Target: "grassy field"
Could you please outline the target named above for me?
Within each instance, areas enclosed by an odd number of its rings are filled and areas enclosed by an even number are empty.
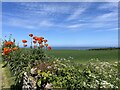
[[[10,88],[10,86],[14,83],[13,78],[11,75],[10,71],[8,66],[4,68],[1,67],[5,64],[1,61],[1,58],[0,60],[0,75],[1,73],[0,78],[0,82],[1,86],[0,84],[1,88]],[[1,89],[0,88],[0,90],[1,90]]]
[[[112,63],[113,62],[118,60],[118,50],[95,50],[91,51],[87,50],[53,50],[46,53],[50,56],[53,56],[63,58],[68,58],[69,56],[73,57],[73,61],[83,63],[88,62],[88,60],[92,59],[97,58],[102,61],[107,61]]]

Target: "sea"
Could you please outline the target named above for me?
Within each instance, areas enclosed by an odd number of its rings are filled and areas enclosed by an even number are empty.
[[[73,47],[67,46],[69,47],[65,46],[66,47],[62,46],[52,46],[52,49],[55,50],[86,50],[93,49],[106,48],[116,48],[114,47],[95,47],[97,46],[93,47],[79,47],[75,46]],[[25,47],[28,48],[30,47]],[[23,48],[22,46],[21,48]]]
[[[52,47],[53,50],[87,50],[92,49],[105,48],[112,48],[110,47]]]

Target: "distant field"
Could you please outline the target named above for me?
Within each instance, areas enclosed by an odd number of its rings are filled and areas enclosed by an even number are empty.
[[[102,61],[107,61],[112,63],[113,62],[118,60],[118,50],[95,50],[91,51],[87,50],[53,50],[46,53],[50,56],[52,56],[64,58],[68,58],[70,56],[74,58],[73,61],[78,62],[82,62],[80,63],[84,62],[82,63],[86,62],[91,59],[96,58],[97,58]]]

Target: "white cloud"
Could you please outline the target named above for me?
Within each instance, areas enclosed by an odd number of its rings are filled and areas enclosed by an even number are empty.
[[[98,9],[111,10],[112,11],[116,9],[114,8],[118,8],[118,3],[116,2],[109,2],[107,3],[102,5],[98,7]]]
[[[81,15],[88,9],[91,4],[92,3],[86,3],[82,4],[75,9],[73,13],[71,13],[71,15],[67,18],[68,22],[70,20],[72,20],[80,18],[80,14]],[[71,9],[72,9],[72,8],[71,7]]]
[[[70,29],[79,28],[85,25],[83,24],[75,24],[71,25],[65,26]]]
[[[35,29],[36,27],[32,25],[31,24],[29,21],[23,19],[15,18],[10,18],[8,19],[4,21],[3,20],[3,24],[11,26],[20,27],[30,29]]]
[[[108,28],[113,28],[118,27],[117,23],[118,25],[118,16],[117,12],[109,12],[111,13],[106,13],[99,15],[95,17],[93,17],[87,21],[90,21],[86,23],[87,26],[91,28],[96,29],[105,28],[103,29]],[[109,31],[109,30],[108,29],[108,31]]]
[[[50,4],[44,3],[39,3],[41,2],[36,3],[32,2],[33,3],[21,3],[21,7],[24,7],[25,12],[31,12],[29,11],[34,12],[31,14],[37,14],[46,15],[56,13],[62,14],[69,13],[70,10],[72,9],[70,5],[68,4],[63,4],[63,6],[60,2],[59,4],[53,3],[48,3]]]
[[[100,22],[103,21],[101,22],[110,21],[117,21],[118,19],[118,14],[115,12],[109,12],[111,13],[106,13],[98,16],[92,21],[96,21]]]
[[[94,32],[102,32],[109,31],[107,32],[112,31],[118,31],[118,28],[110,28],[108,29],[103,29],[105,30],[99,29],[101,30],[97,30]]]
[[[27,19],[23,20],[25,19],[16,18],[12,17],[14,18],[5,18],[7,19],[3,21],[4,26],[5,25],[18,27],[30,29],[37,29],[41,27],[49,27],[54,26],[54,24],[48,20],[47,19],[45,20],[35,20]]]
[[[81,9],[77,9],[73,14],[69,16],[67,20],[71,20],[76,19],[87,9],[85,8]]]
[[[51,22],[46,20],[45,20],[41,22],[40,21],[39,26],[46,27],[50,27],[55,25]]]
[[[18,10],[23,10],[22,13],[19,14],[17,13],[13,15],[13,14],[7,12],[3,13],[7,16],[5,17],[10,16],[5,20],[4,24],[10,25],[13,26],[25,28],[30,29],[39,29],[41,27],[52,27],[65,28],[69,30],[74,29],[79,30],[89,28],[95,30],[98,28],[100,28],[105,27],[103,28],[115,26],[113,23],[117,24],[116,23],[118,19],[117,16],[118,15],[116,11],[111,11],[113,12],[107,13],[107,12],[103,14],[103,12],[101,15],[97,15],[96,17],[91,15],[85,14],[85,16],[84,15],[84,14],[87,10],[91,4],[92,3],[87,3],[74,6],[72,6],[68,4],[64,5],[53,4],[47,5],[49,4],[31,3],[21,3],[21,7],[18,8]],[[102,9],[110,7],[112,3],[107,4],[108,6],[105,7],[105,4],[102,4],[98,7],[98,9]],[[62,20],[57,17],[56,14],[63,18],[66,14],[68,17],[68,18]],[[81,18],[81,14],[82,16],[83,14],[84,18]],[[71,20],[73,21],[70,21]]]

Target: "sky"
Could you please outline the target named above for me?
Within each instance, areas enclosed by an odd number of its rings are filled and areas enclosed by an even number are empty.
[[[22,46],[22,40],[24,39],[28,40],[28,46],[30,43],[30,39],[29,34],[31,33],[35,35],[36,36],[42,36],[47,39],[50,46],[79,46],[83,47],[90,46],[105,46],[110,47],[119,45],[118,44],[118,3],[116,2],[3,2],[2,5],[2,38],[6,40],[9,36],[9,34],[12,34],[12,38],[16,38],[16,43],[19,43],[20,46]]]

